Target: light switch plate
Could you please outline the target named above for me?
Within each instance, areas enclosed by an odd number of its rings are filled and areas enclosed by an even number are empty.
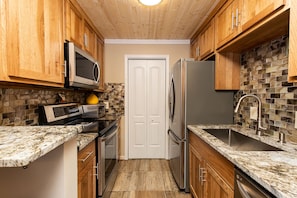
[[[295,111],[295,127],[297,130],[297,111]]]
[[[105,101],[104,102],[106,111],[107,110],[109,109],[109,102]]]
[[[257,120],[258,114],[257,109],[259,108],[255,107],[250,107],[250,119]]]

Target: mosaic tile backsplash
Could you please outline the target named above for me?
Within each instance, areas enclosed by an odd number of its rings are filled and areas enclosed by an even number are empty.
[[[54,104],[59,102],[58,94],[63,94],[65,97],[65,102],[72,102],[85,103],[85,93],[81,92],[73,91],[59,91],[41,90],[19,89],[4,88],[0,88],[0,126],[19,126],[34,125],[38,125],[38,104]]]
[[[105,86],[105,92],[100,95],[99,98],[100,102],[108,102],[109,104],[109,109],[106,110],[106,114],[113,114],[120,115],[124,115],[124,104],[125,106],[124,99],[125,90],[124,87],[124,83],[106,83]]]
[[[295,117],[295,111],[297,111],[297,83],[287,83],[288,65],[288,37],[284,36],[269,42],[265,43],[253,49],[243,53],[241,56],[241,75],[240,77],[241,81],[240,90],[235,95],[234,105],[236,105],[240,97],[245,94],[256,94],[261,99],[262,105],[262,119],[264,127],[268,128],[267,133],[274,135],[278,135],[278,132],[284,132],[287,136],[287,140],[293,142],[297,142],[297,131],[294,127]],[[255,129],[257,125],[257,122],[250,119],[250,107],[253,106],[257,107],[257,102],[252,98],[249,97],[243,100],[239,111],[234,118],[235,123],[251,128]]]

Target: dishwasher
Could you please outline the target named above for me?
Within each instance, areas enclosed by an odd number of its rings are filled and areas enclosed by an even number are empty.
[[[265,189],[259,184],[251,178],[238,168],[236,166],[235,171],[235,180],[234,197],[237,198],[277,198]]]

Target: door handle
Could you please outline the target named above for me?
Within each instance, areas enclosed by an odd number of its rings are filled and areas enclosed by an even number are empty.
[[[168,129],[168,132],[167,132],[170,137],[173,137],[170,139],[173,139],[175,143],[179,144],[186,141],[185,139],[181,139],[170,129]]]

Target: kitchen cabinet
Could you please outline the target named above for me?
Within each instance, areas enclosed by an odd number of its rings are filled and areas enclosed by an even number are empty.
[[[297,28],[295,22],[296,24],[297,18],[297,1],[293,0],[291,2],[290,16],[289,27],[289,54],[288,73],[288,81],[291,82],[297,82]]]
[[[96,39],[96,57],[98,64],[99,62],[100,70],[100,75],[101,73],[100,78],[99,87],[99,91],[104,91],[104,41],[100,38],[97,36]]]
[[[281,7],[285,5],[285,0],[251,0],[245,1],[247,0],[240,0],[242,1],[241,6],[242,4],[240,15],[241,13],[241,18],[240,22],[241,26],[241,30],[244,31],[246,30],[258,22],[263,19],[276,10]]]
[[[83,46],[83,18],[82,14],[75,5],[74,3],[73,5],[73,1],[67,0],[65,0],[65,24],[66,28],[65,32],[66,34],[65,36],[66,40],[70,41],[74,43],[79,47],[82,48]]]
[[[234,165],[224,157],[212,148],[192,132],[189,132],[189,160],[190,190],[192,195],[196,198],[201,198],[199,197],[208,198],[220,197],[233,198],[234,196]]]
[[[240,88],[240,55],[239,53],[231,52],[220,52],[216,53],[215,72],[215,90],[239,90]]]
[[[94,31],[90,25],[85,19],[84,22],[84,36],[83,34],[84,47],[85,51],[86,51],[94,57],[96,58],[96,53],[95,49],[96,41],[96,35]]]
[[[217,14],[216,13],[215,20],[216,48],[220,47],[237,36],[240,32],[241,29],[239,19],[240,21],[240,13],[239,15],[240,9],[240,1],[238,0],[230,0],[223,6]]]
[[[96,56],[95,46],[96,40],[96,32],[91,24],[90,20],[88,18],[78,3],[74,0],[66,0],[65,3],[66,10],[65,13],[66,35],[65,36],[66,40],[70,41],[74,43],[80,48],[84,50],[94,57]]]
[[[215,31],[214,26],[214,20],[213,18],[201,32],[198,38],[198,60],[201,60],[207,56],[214,52],[214,42],[215,38],[214,31]]]
[[[78,198],[95,198],[96,196],[96,175],[97,173],[95,149],[95,141],[93,141],[82,150],[78,152]]]
[[[21,83],[53,86],[62,87],[64,83],[64,77],[63,73],[64,69],[63,42],[63,1],[57,0],[16,0],[12,1],[6,0],[2,0],[1,5],[1,58],[0,81]]]
[[[201,181],[201,177],[203,173],[202,171],[201,173],[201,169],[203,166],[203,161],[201,156],[197,150],[191,145],[189,147],[189,164],[190,170],[189,168],[190,186],[190,190],[194,198],[201,198],[204,196],[202,195],[203,189],[203,181]]]

